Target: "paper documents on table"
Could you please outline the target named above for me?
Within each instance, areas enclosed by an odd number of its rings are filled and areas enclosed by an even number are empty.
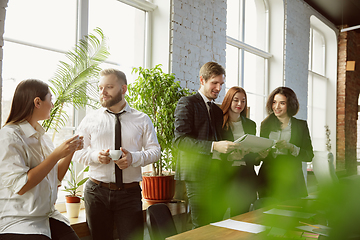
[[[324,236],[328,236],[330,229],[329,227],[323,225],[318,224],[311,226],[301,226],[295,227],[304,231],[316,233]]]
[[[232,219],[228,219],[226,220],[214,223],[209,224],[211,225],[226,228],[235,230],[253,233],[259,233],[264,231],[269,227],[265,227],[267,226],[257,224],[245,222],[233,220]]]
[[[283,216],[299,218],[309,218],[314,216],[315,215],[314,213],[310,213],[294,211],[279,209],[274,208],[264,212],[266,214],[270,214]]]
[[[254,135],[246,134],[234,141],[236,143],[241,143],[241,148],[244,149],[250,149],[251,152],[255,152],[256,153],[269,148],[273,146],[275,142],[274,140],[269,139],[261,137],[256,136]]]

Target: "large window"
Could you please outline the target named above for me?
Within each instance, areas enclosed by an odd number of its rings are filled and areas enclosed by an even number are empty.
[[[308,84],[308,123],[314,151],[326,151],[326,132],[325,126],[327,125],[331,132],[331,142],[333,146],[332,149],[334,156],[336,156],[335,152],[336,136],[336,96],[336,76],[337,46],[336,37],[333,30],[332,30],[318,19],[313,16],[309,19],[311,23],[310,32],[309,59]]]
[[[229,0],[227,3],[227,35],[226,58],[226,68],[227,72],[226,85],[226,90],[234,86],[241,86],[246,90],[248,98],[248,106],[250,109],[250,113],[249,117],[256,122],[258,126],[264,118],[264,109],[266,97],[268,76],[267,75],[267,59],[272,56],[268,52],[268,14],[265,0]]]
[[[150,3],[137,1],[133,4],[127,0],[126,4],[116,0],[36,0],[32,1],[24,0],[18,0],[9,2],[6,11],[4,45],[3,68],[2,72],[3,80],[1,123],[3,125],[9,113],[12,98],[15,88],[20,81],[31,78],[39,79],[46,82],[54,75],[59,61],[66,60],[64,53],[72,49],[78,40],[78,37],[88,33],[97,27],[101,28],[108,41],[110,56],[102,68],[113,67],[124,71],[130,83],[134,80],[130,70],[134,67],[144,66],[145,57],[147,51],[146,42],[147,11]],[[69,120],[64,128],[60,132],[56,133],[55,146],[74,134],[76,127],[81,119],[76,117],[79,112],[68,105],[66,110],[69,116]],[[63,195],[59,190],[59,201]]]

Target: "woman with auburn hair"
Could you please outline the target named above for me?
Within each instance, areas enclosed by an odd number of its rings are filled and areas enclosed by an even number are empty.
[[[249,211],[250,206],[257,198],[257,176],[254,169],[254,165],[258,165],[260,162],[261,154],[251,153],[246,149],[234,151],[227,156],[228,161],[226,168],[227,174],[229,177],[226,184],[228,187],[226,196],[232,216],[238,215],[243,213]],[[247,96],[245,90],[240,87],[234,86],[227,91],[221,106],[224,116],[223,131],[224,129],[224,136],[226,140],[233,141],[246,134],[256,135],[256,123],[248,118],[246,117],[247,109]]]
[[[260,136],[277,141],[269,154],[264,160],[259,172],[259,178],[261,182],[261,191],[258,192],[260,197],[271,197],[281,201],[291,199],[305,197],[308,195],[302,168],[302,162],[311,162],[314,155],[307,122],[293,117],[299,111],[299,102],[293,90],[287,87],[277,87],[270,95],[267,102],[266,107],[269,116],[265,118],[261,124],[261,129]]]
[[[73,153],[83,147],[82,137],[75,136],[67,140],[55,149],[51,141],[38,121],[48,119],[52,108],[51,95],[47,84],[38,80],[29,79],[19,83],[15,91],[9,116],[4,127],[0,131],[0,187],[0,239],[5,240],[9,239],[16,240],[68,239],[72,240],[79,239],[71,227],[69,221],[60,213],[54,207],[57,197],[58,184],[63,178],[69,166]]]

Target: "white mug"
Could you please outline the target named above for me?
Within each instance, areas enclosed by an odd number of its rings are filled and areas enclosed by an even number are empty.
[[[109,153],[110,158],[112,158],[112,160],[117,160],[121,157],[122,153],[122,151],[120,150],[110,150]]]

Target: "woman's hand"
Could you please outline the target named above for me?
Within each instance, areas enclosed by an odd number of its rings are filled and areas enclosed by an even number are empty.
[[[237,149],[230,153],[228,157],[228,161],[231,161],[240,160],[246,155],[250,152],[250,149],[245,150],[241,150]]]
[[[73,153],[77,150],[79,150],[83,148],[83,137],[80,137],[77,135],[69,139],[64,142],[53,151],[54,152],[52,153],[57,155],[59,159],[66,157],[68,155]]]
[[[269,148],[267,149],[266,149],[257,153],[260,155],[255,159],[258,160],[263,159],[267,157],[271,149]]]
[[[276,142],[275,147],[279,149],[289,149],[291,151],[295,150],[294,149],[294,145],[285,141],[286,140],[280,140]]]

